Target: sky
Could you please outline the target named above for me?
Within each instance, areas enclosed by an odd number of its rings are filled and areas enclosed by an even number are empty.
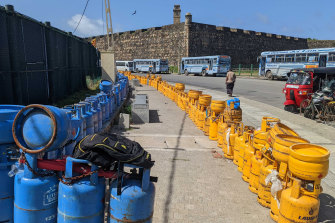
[[[335,0],[229,0],[123,0],[110,0],[113,25],[114,32],[119,32],[166,25],[173,23],[173,4],[181,4],[181,20],[184,21],[185,13],[190,12],[193,16],[193,21],[196,22],[214,25],[283,35],[306,38],[313,38],[323,40],[335,40]],[[50,21],[52,26],[70,32],[74,31],[80,19],[87,0],[0,0],[0,5],[13,4],[16,11],[43,22]],[[103,5],[105,0],[89,0],[88,6],[75,35],[83,37],[105,34],[105,15]],[[136,9],[136,15],[132,14]]]

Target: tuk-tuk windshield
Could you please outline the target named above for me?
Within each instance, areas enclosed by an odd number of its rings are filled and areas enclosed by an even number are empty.
[[[310,85],[311,83],[311,75],[309,73],[301,72],[291,72],[289,76],[287,82],[287,84],[304,85]]]

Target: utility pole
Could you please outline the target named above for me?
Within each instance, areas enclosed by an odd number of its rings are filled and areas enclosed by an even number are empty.
[[[115,56],[114,39],[113,35],[112,22],[110,6],[110,0],[105,0],[105,8],[106,18],[107,38],[107,50],[105,51],[101,51],[101,58],[102,74],[102,78],[111,80],[116,83],[116,75]]]

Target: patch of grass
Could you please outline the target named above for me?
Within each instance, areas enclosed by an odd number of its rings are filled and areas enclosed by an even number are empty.
[[[86,85],[87,89],[83,89],[79,91],[74,93],[75,94],[70,95],[63,99],[58,101],[53,105],[59,107],[63,107],[66,105],[71,105],[83,100],[87,97],[93,95],[94,95],[100,92],[99,87],[99,85],[101,78],[92,79],[90,76],[87,76],[86,79]]]
[[[94,95],[100,92],[101,91],[97,89],[97,90],[84,89],[79,91],[74,93],[75,94],[70,95],[63,99],[58,101],[53,105],[59,107],[63,107],[66,105],[71,105],[79,102],[80,101],[84,100],[85,98],[89,96]]]
[[[178,67],[176,66],[169,66],[169,72],[172,73],[178,73]]]
[[[124,106],[121,112],[122,113],[128,114],[131,115],[131,105],[126,105],[128,106]]]

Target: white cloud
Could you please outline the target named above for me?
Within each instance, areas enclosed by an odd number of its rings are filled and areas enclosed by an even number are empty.
[[[89,18],[84,15],[79,25],[75,34],[86,37],[91,36],[100,35],[106,32],[107,31],[103,30],[103,21],[100,19],[96,20],[92,19]],[[75,29],[81,17],[81,15],[79,14],[77,14],[67,21],[67,23],[71,28]]]
[[[263,23],[265,24],[269,24],[270,22],[269,17],[266,15],[259,13],[256,14],[258,20]]]

